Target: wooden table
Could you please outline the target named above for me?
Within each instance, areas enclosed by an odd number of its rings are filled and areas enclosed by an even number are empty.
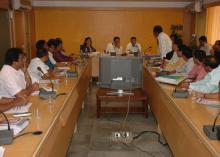
[[[176,98],[172,98],[172,92],[175,86],[159,83],[157,82],[149,69],[145,68],[144,71],[144,80],[143,78],[144,85],[144,89],[147,94],[150,108],[154,115],[162,132],[166,139],[175,157],[220,157],[220,142],[213,140],[209,140],[206,136],[203,131],[203,125],[208,124],[212,124],[214,119],[216,115],[220,110],[209,106],[205,106],[194,103],[190,97],[186,99]]]
[[[54,87],[58,93],[66,92],[67,95],[57,97],[51,104],[46,100],[42,100],[37,96],[31,96],[30,100],[32,103],[31,109],[31,113],[32,113],[29,126],[22,133],[27,132],[39,130],[43,131],[43,134],[38,136],[34,136],[30,134],[25,135],[14,140],[13,144],[5,146],[5,152],[4,157],[65,157],[70,142],[75,128],[76,128],[78,116],[82,108],[82,105],[88,89],[91,76],[91,60],[89,59],[86,65],[79,66],[79,76],[75,78],[68,78],[66,81],[63,77],[59,84],[55,84]],[[36,116],[36,112],[38,112],[39,117]]]
[[[122,96],[114,95],[108,95],[108,93],[113,91],[114,90],[103,88],[99,88],[97,91],[96,95],[97,105],[97,117],[99,118],[101,113],[116,112],[120,113],[123,112],[127,112],[127,107],[103,107],[101,104],[102,101],[114,101],[116,102],[127,101],[129,100],[129,96],[127,95]],[[130,107],[129,109],[129,113],[144,113],[147,119],[148,115],[148,106],[147,97],[145,93],[142,89],[135,89],[131,92],[134,94],[130,96],[130,101],[132,102],[141,101],[143,102],[143,106],[141,107]]]

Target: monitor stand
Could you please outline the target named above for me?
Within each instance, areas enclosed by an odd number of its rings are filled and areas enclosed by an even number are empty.
[[[119,89],[116,91],[108,92],[107,95],[115,95],[122,96],[129,95],[127,96],[132,95],[133,95],[135,94],[131,92],[127,92],[121,89]]]

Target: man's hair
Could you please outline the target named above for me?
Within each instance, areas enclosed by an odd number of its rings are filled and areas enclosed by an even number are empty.
[[[54,41],[54,45],[56,49],[60,44],[64,43],[61,41],[63,40],[61,40],[58,38],[57,37]]]
[[[182,55],[184,55],[187,59],[188,57],[188,59],[192,57],[192,51],[189,47],[185,46],[187,47],[184,47],[180,50],[182,51]]]
[[[61,38],[58,37],[54,40],[57,40],[61,43],[63,44],[63,42]]]
[[[136,37],[133,36],[129,39],[131,40],[135,39],[136,41]]]
[[[48,51],[44,48],[40,48],[42,49],[38,49],[36,55],[36,57],[41,58],[48,55]]]
[[[113,38],[113,42],[114,41],[118,40],[116,39],[120,40],[120,37],[116,36]]]
[[[193,52],[193,56],[201,62],[203,62],[203,60],[204,60],[206,56],[206,52],[202,50],[196,50]]]
[[[198,39],[204,42],[207,42],[207,37],[206,36],[202,36]]]
[[[218,61],[220,64],[220,51],[215,51],[214,54],[214,56]]]
[[[44,46],[46,42],[45,40],[38,40],[35,45],[37,50],[43,48],[44,48]]]
[[[207,66],[211,67],[213,69],[217,68],[219,64],[219,62],[216,57],[209,55],[210,56],[206,56],[203,62],[204,65]]]
[[[179,51],[183,51],[182,50],[187,48],[187,46],[183,44],[177,44]]]
[[[49,39],[47,43],[48,48],[49,47],[54,46],[55,48],[55,39]]]
[[[158,34],[162,32],[163,32],[163,30],[161,26],[160,25],[156,25],[155,27],[154,25],[153,31],[154,33],[158,33]]]
[[[181,38],[177,38],[175,39],[174,39],[173,43],[177,45],[183,45],[183,40]]]
[[[215,43],[219,43],[216,45],[220,45],[220,40],[216,40]]]
[[[23,54],[23,52],[21,48],[9,48],[6,53],[5,56],[5,64],[7,65],[11,65],[14,63],[12,62],[17,62],[19,60],[19,56]]]

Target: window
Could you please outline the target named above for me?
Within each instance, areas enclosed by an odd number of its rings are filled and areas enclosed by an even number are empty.
[[[216,40],[220,40],[220,28],[219,30],[220,26],[220,6],[214,6],[216,7],[211,7],[207,9],[207,20],[206,29],[206,33],[208,40],[209,43],[214,44]]]

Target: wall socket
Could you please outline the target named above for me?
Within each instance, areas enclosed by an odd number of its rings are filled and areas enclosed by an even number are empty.
[[[126,131],[120,131],[116,132],[112,132],[111,139],[113,142],[118,142],[127,143],[131,143],[133,140],[132,132]]]

